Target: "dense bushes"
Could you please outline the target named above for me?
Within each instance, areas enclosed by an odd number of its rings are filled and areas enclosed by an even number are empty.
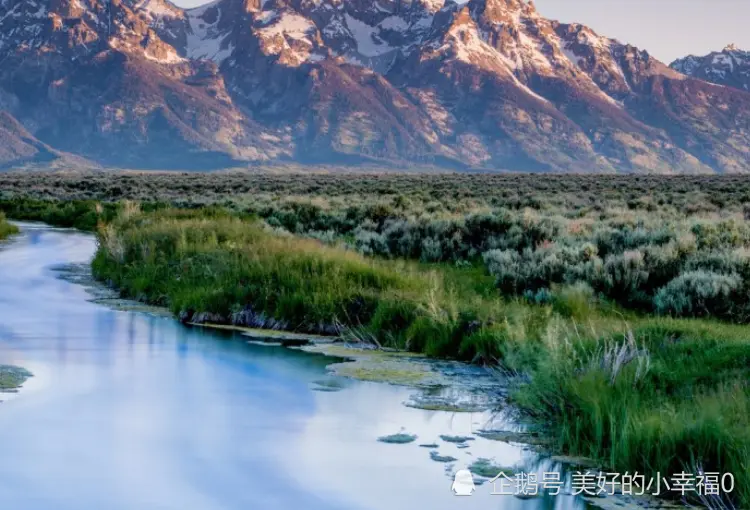
[[[547,212],[503,209],[457,217],[437,218],[424,214],[417,217],[383,207],[374,213],[365,209],[354,215],[349,209],[338,218],[335,212],[305,212],[292,230],[329,242],[343,240],[364,254],[390,258],[405,258],[427,262],[484,262],[503,293],[528,297],[538,303],[556,285],[586,283],[599,295],[628,308],[677,316],[713,316],[732,321],[745,321],[750,315],[750,266],[742,250],[750,244],[750,226],[745,219],[679,218],[665,213],[651,215],[621,211],[583,217],[564,210]],[[724,306],[719,299],[703,299],[701,287],[706,285],[684,275],[695,270],[715,273],[714,282],[731,280],[733,306]],[[268,217],[272,225],[283,225],[274,213],[267,212],[260,216]],[[720,285],[719,295],[725,295],[726,285]],[[307,231],[305,225],[314,225],[314,231]],[[680,288],[689,294],[679,297]]]
[[[627,307],[677,316],[713,316],[732,321],[745,322],[750,315],[750,260],[744,248],[750,237],[750,226],[733,222],[719,222],[707,228],[705,221],[691,226],[689,221],[677,221],[648,228],[646,220],[635,230],[625,229],[616,234],[606,221],[597,226],[590,235],[560,236],[552,243],[537,245],[534,249],[512,250],[491,250],[484,253],[483,258],[490,273],[494,275],[501,292],[533,296],[557,284],[587,283],[601,296]]]
[[[189,208],[218,205],[237,217],[259,217],[275,229],[333,244],[344,243],[363,254],[394,259],[403,258],[430,263],[481,264],[485,260],[502,293],[526,297],[536,303],[550,302],[554,286],[586,283],[597,295],[631,309],[680,316],[713,316],[732,321],[745,321],[750,315],[750,265],[743,251],[750,246],[750,227],[747,219],[750,185],[739,177],[677,177],[596,176],[464,175],[286,175],[234,174],[0,174],[0,210],[17,219],[31,219],[92,230],[98,221],[110,219],[118,208],[108,201],[130,198],[141,200],[145,208],[159,208],[169,203]],[[706,299],[693,306],[676,294],[680,288],[697,296],[698,283],[688,285],[682,275],[697,271],[714,273],[721,279],[740,277],[740,285],[732,290],[733,307],[722,306],[716,299]]]
[[[143,201],[145,208],[158,208],[167,203],[193,208],[208,204],[219,205],[235,216],[262,218],[271,227],[331,244],[344,243],[364,254],[392,259],[403,258],[432,263],[471,264],[486,262],[502,293],[527,297],[537,303],[550,302],[554,286],[585,283],[598,295],[630,309],[674,315],[699,316],[710,315],[733,321],[745,321],[750,315],[750,268],[743,250],[750,245],[750,228],[747,217],[750,188],[745,180],[734,177],[666,177],[577,176],[482,175],[385,175],[157,174],[68,174],[0,174],[0,209],[12,217],[93,230],[98,221],[112,219],[118,207],[108,201],[131,198]],[[721,306],[720,300],[698,298],[698,303],[688,304],[703,292],[693,276],[691,284],[682,276],[695,271],[711,272],[721,281],[739,275],[740,283],[732,289],[733,307]],[[692,294],[679,297],[680,288]]]
[[[388,257],[401,257],[430,262],[456,261],[477,259],[485,251],[497,248],[523,250],[554,239],[558,233],[559,227],[554,220],[547,218],[538,218],[530,212],[518,214],[502,210],[494,214],[470,215],[464,219],[436,220],[427,218],[415,219],[387,219],[380,224],[367,219],[354,230],[354,247],[364,253]]]
[[[657,311],[664,314],[703,316],[715,315],[741,317],[746,313],[744,303],[746,299],[738,294],[743,287],[742,279],[736,274],[721,274],[705,271],[692,271],[680,275],[659,291],[654,300]]]

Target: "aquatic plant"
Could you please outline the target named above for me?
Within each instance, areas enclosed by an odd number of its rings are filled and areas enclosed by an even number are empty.
[[[475,438],[468,436],[462,436],[440,435],[440,439],[446,442],[457,444],[462,444],[468,441],[474,441]]]
[[[13,391],[20,387],[32,374],[25,369],[13,366],[4,365],[0,365],[0,391]]]
[[[454,457],[448,455],[446,456],[441,455],[436,451],[431,451],[430,453],[430,457],[433,461],[443,463],[448,463],[455,462],[457,459]]]
[[[483,458],[479,458],[469,465],[469,470],[472,474],[486,478],[494,478],[501,474],[505,474],[507,476],[513,476],[514,470],[506,467],[502,467],[493,463],[490,459]]]
[[[406,444],[414,442],[417,438],[417,436],[403,433],[400,433],[391,435],[379,437],[378,440],[379,442],[391,444]]]

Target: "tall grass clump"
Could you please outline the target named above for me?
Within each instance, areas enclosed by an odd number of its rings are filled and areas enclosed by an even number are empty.
[[[559,450],[600,460],[616,472],[638,471],[649,476],[670,476],[683,472],[698,474],[698,470],[733,474],[736,480],[736,491],[729,496],[738,508],[747,508],[750,503],[750,366],[750,341],[741,327],[651,319],[621,334],[598,334],[594,330],[558,323],[545,336],[543,349],[537,350],[537,362],[531,376],[515,394],[517,404],[533,418],[547,427]]]
[[[4,212],[0,212],[0,241],[18,232],[17,227],[7,222]]]

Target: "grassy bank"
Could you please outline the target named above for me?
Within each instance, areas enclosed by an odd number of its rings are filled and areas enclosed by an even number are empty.
[[[258,220],[243,220],[217,210],[207,211],[167,210],[146,214],[126,208],[117,220],[99,230],[99,250],[93,262],[94,273],[99,279],[112,282],[127,296],[170,307],[175,314],[189,320],[200,314],[209,314],[213,322],[242,324],[246,321],[266,320],[263,325],[298,331],[324,333],[345,327],[352,332],[384,345],[415,350],[438,356],[452,356],[468,359],[499,354],[490,346],[486,346],[479,325],[487,323],[503,309],[517,307],[500,301],[486,301],[476,294],[471,283],[457,277],[456,270],[443,270],[405,261],[385,261],[365,257],[353,251],[324,245],[318,241],[275,232]],[[474,279],[488,279],[480,272]]]
[[[741,509],[750,506],[750,336],[747,327],[704,319],[655,317],[621,309],[582,281],[551,286],[543,301],[501,296],[496,287],[497,280],[482,265],[433,263],[366,257],[349,248],[344,240],[326,243],[294,235],[256,219],[241,218],[222,209],[140,211],[132,205],[124,205],[118,218],[99,230],[99,249],[93,264],[95,275],[118,286],[128,296],[167,306],[187,321],[203,313],[203,318],[230,323],[257,322],[295,331],[326,332],[338,326],[361,338],[385,345],[435,355],[496,362],[512,373],[523,374],[513,398],[527,415],[549,430],[559,451],[599,459],[612,469],[650,474],[706,471],[732,472],[738,483],[732,498]]]
[[[13,234],[17,233],[18,231],[17,227],[8,223],[6,219],[4,214],[0,211],[0,240],[3,240]]]
[[[110,220],[116,216],[119,205],[115,203],[90,200],[76,200],[42,199],[23,197],[15,197],[11,198],[0,198],[0,213],[15,220],[34,221],[43,222],[56,227],[73,228],[86,231],[95,231],[99,222],[104,222]]]

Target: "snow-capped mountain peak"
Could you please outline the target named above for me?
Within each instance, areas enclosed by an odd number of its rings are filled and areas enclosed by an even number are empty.
[[[548,20],[529,0],[214,0],[194,9],[182,9],[167,0],[0,0],[0,108],[7,109],[40,144],[105,162],[131,166],[214,165],[281,160],[426,162],[457,167],[466,165],[492,169],[657,172],[750,171],[749,94],[689,78],[686,74],[742,88],[750,57],[736,47],[675,63],[671,69],[644,51],[600,34],[585,25]]]
[[[750,51],[745,51],[739,48],[734,44],[729,44],[722,51],[713,52],[704,56],[691,55],[673,62],[670,67],[683,74],[718,84],[750,91]]]

